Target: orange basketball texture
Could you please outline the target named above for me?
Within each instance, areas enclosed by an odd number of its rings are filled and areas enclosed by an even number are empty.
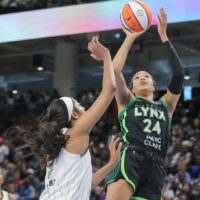
[[[152,19],[152,13],[150,8],[143,2],[136,0],[138,1],[133,1],[126,4],[122,9],[120,15],[121,22],[123,27],[132,32],[138,32],[142,31],[146,29],[151,25]]]

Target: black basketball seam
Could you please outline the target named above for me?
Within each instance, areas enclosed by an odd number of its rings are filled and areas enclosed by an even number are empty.
[[[120,20],[123,27],[123,28],[125,28],[126,30],[128,30],[128,31],[132,31],[132,29],[126,24],[126,26],[123,24],[126,23],[125,21],[123,22],[122,18],[123,18],[123,14],[121,13],[121,15],[120,15]],[[129,29],[126,28],[128,27]],[[123,11],[122,11],[123,12]],[[127,27],[126,27],[127,26]],[[130,29],[130,30],[129,30]]]
[[[132,12],[135,17],[135,18],[139,25],[142,30],[144,30],[141,25],[136,16],[134,13],[135,12]],[[128,5],[128,6],[130,9],[131,10],[132,10],[129,4]]]

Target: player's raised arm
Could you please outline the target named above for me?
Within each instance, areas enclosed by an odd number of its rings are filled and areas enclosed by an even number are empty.
[[[184,76],[183,67],[180,59],[172,43],[169,39],[167,35],[167,15],[162,7],[160,10],[160,13],[157,18],[157,22],[158,32],[162,42],[163,42],[165,47],[166,47],[169,54],[170,63],[172,68],[172,76],[169,84],[168,87],[167,93],[162,97],[166,102],[169,108],[169,112],[171,116],[172,116],[178,101],[179,100],[183,84]]]
[[[95,124],[103,114],[108,107],[114,96],[116,87],[115,80],[114,72],[111,59],[110,53],[106,47],[105,47],[99,42],[97,37],[94,37],[88,45],[88,50],[89,50],[91,54],[90,55],[95,59],[99,61],[103,61],[103,74],[102,89],[99,96],[98,96],[96,100],[93,104],[79,119],[76,124],[72,129],[71,131],[75,132],[76,134],[80,134],[82,135],[89,134],[91,130]]]

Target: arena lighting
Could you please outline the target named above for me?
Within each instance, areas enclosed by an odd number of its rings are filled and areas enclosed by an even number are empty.
[[[17,89],[13,89],[12,92],[12,94],[16,95],[17,93],[18,95],[18,90]]]
[[[114,38],[119,39],[121,38],[121,34],[119,33],[115,33],[114,36]]]
[[[83,33],[87,33],[111,30],[121,29],[120,16],[120,11],[124,4],[131,0],[112,0],[114,1],[109,1],[69,6],[47,9],[40,9],[40,10],[0,15],[0,43],[15,41],[19,41],[33,39],[41,38],[54,37],[77,34]],[[200,19],[200,1],[198,0],[187,1],[179,0],[142,0],[151,8],[153,15],[152,25],[156,25],[156,17],[159,12],[160,7],[163,6],[167,12],[168,18],[168,23],[174,23],[198,20]]]
[[[192,87],[190,86],[186,86],[188,87],[184,87],[183,90],[183,95],[184,101],[187,101],[192,99]]]
[[[186,71],[185,74],[184,78],[185,80],[189,80],[190,79],[190,75],[189,71]]]
[[[41,66],[38,66],[37,69],[37,71],[43,71],[45,69]]]

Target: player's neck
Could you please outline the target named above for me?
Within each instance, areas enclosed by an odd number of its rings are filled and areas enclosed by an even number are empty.
[[[135,96],[142,97],[142,98],[147,100],[153,102],[154,102],[153,95],[154,94],[148,94],[150,95],[146,94],[139,94]]]

